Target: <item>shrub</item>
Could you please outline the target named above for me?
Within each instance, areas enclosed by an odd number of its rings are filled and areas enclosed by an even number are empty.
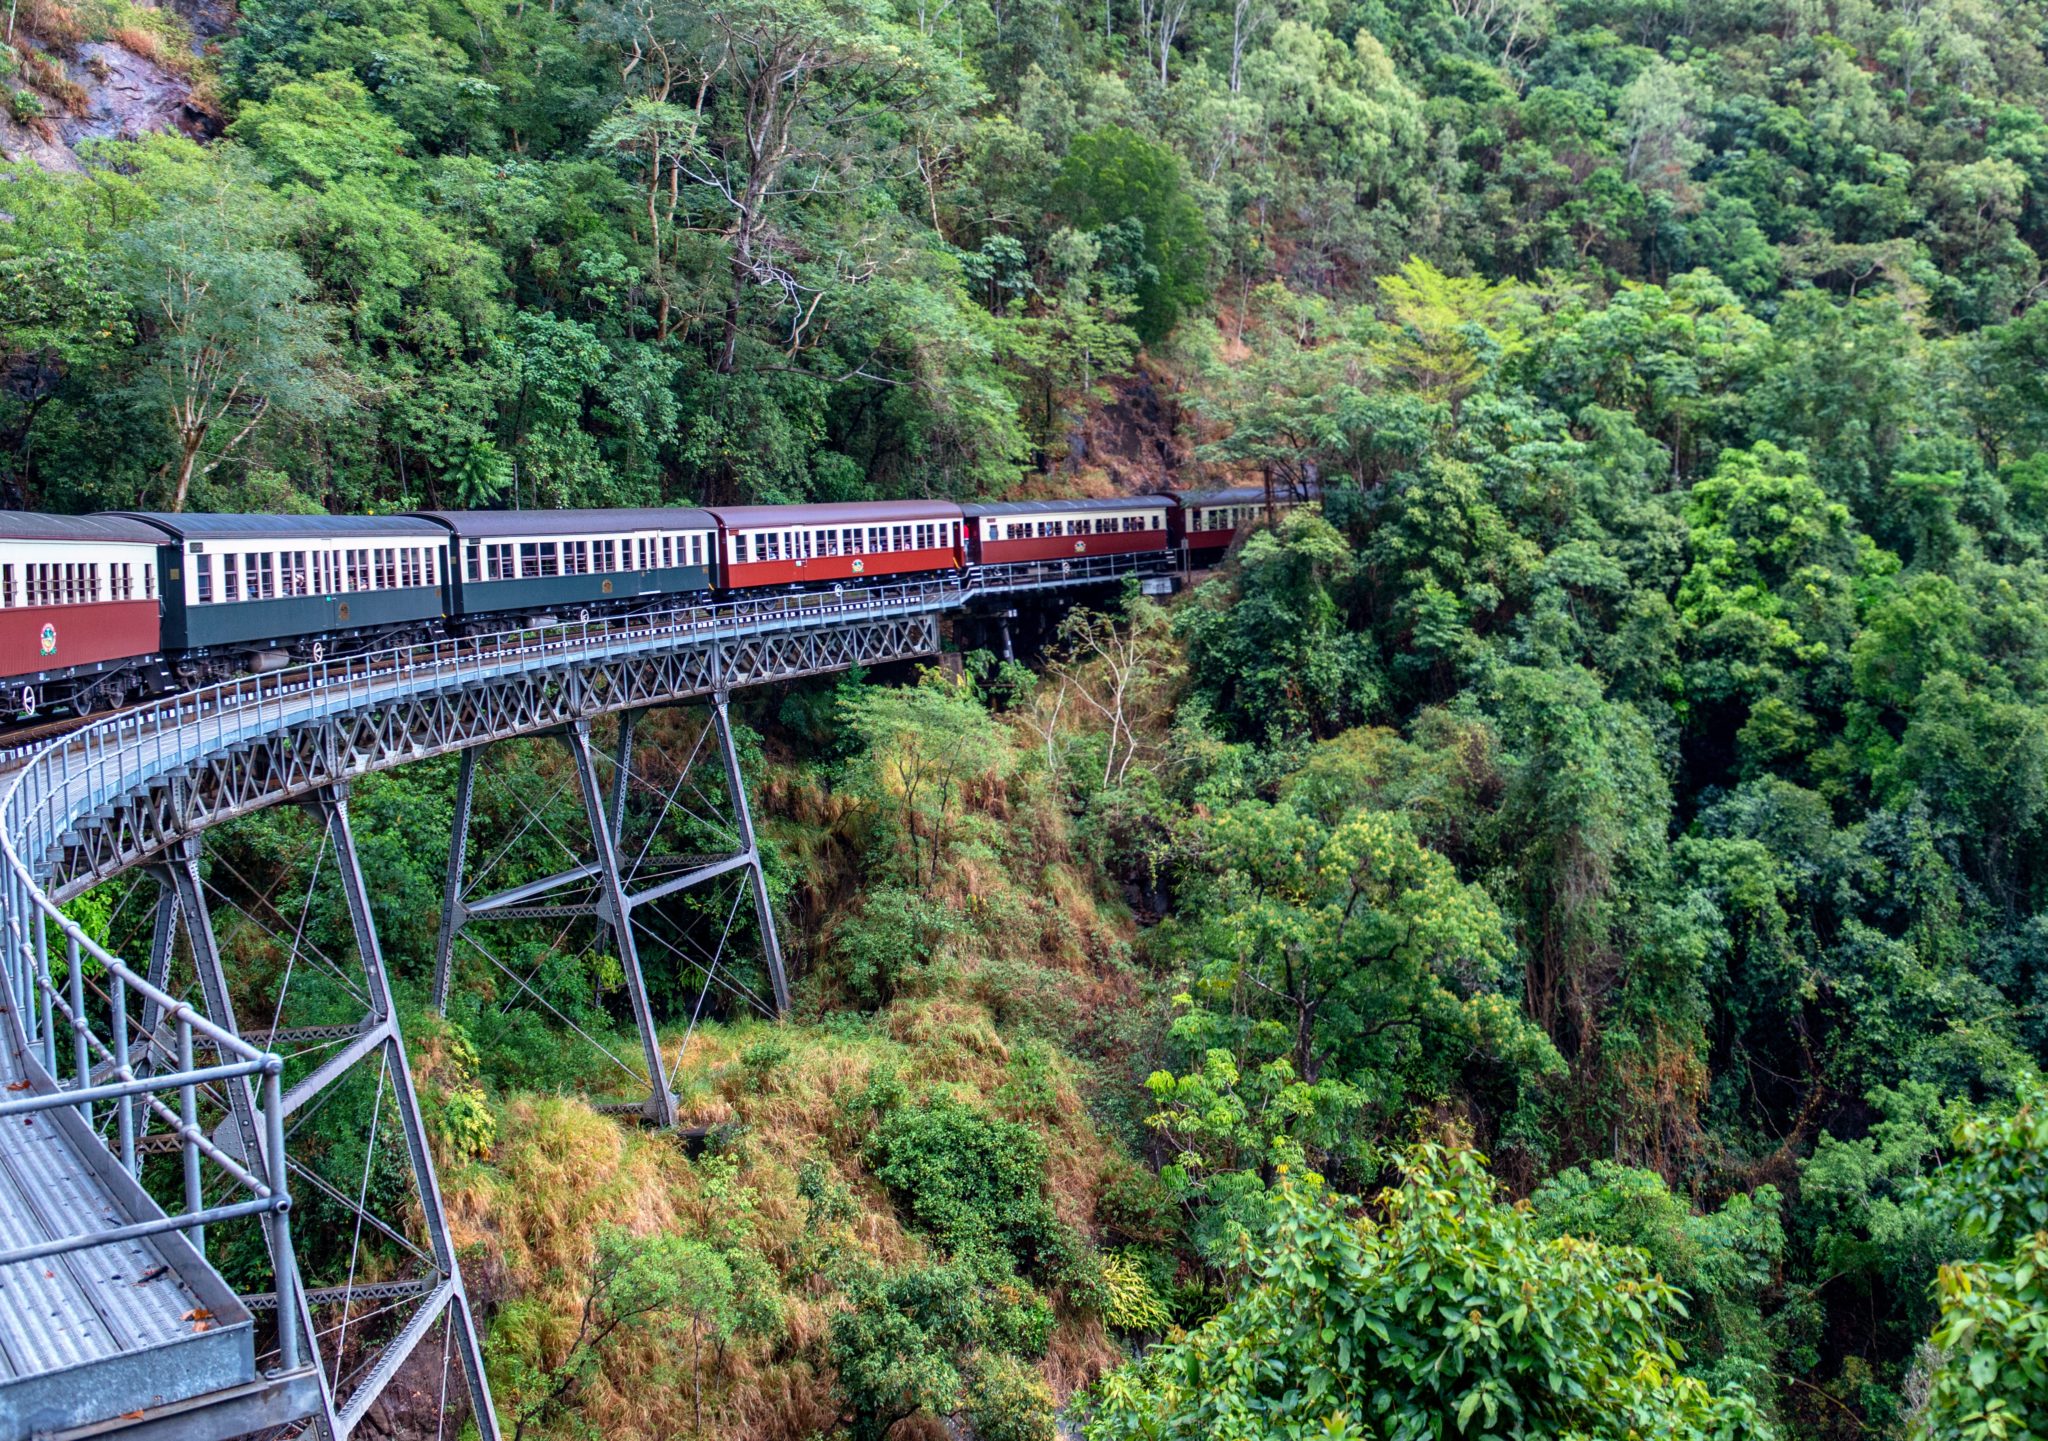
[[[1054,1214],[1043,1192],[1048,1156],[1043,1139],[1022,1125],[995,1119],[954,1101],[935,1099],[920,1106],[899,1108],[886,1114],[869,1142],[867,1158],[874,1173],[907,1209],[914,1222],[957,1255],[989,1251],[1006,1257],[1027,1273],[1050,1279],[1062,1277],[1072,1266],[1078,1248],[1073,1236]]]
[[[972,1367],[965,1409],[977,1441],[1049,1441],[1054,1435],[1052,1394],[1038,1370],[1012,1357],[999,1354],[984,1354]]]
[[[47,115],[47,107],[42,97],[32,90],[11,90],[8,97],[9,110],[12,117],[17,123],[26,124]]]
[[[961,923],[952,912],[915,891],[895,886],[877,886],[868,892],[858,913],[844,922],[833,937],[829,958],[848,991],[862,1003],[879,1006],[928,979],[945,944],[956,934]]]

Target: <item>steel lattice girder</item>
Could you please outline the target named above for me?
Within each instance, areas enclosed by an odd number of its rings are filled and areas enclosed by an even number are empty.
[[[812,630],[723,637],[648,655],[573,660],[494,678],[450,680],[448,686],[368,704],[357,710],[286,724],[274,732],[147,779],[141,786],[73,822],[54,856],[25,857],[33,868],[40,861],[53,896],[64,901],[214,825],[370,773],[495,741],[551,730],[602,714],[709,697],[715,692],[936,654],[939,648],[937,618],[925,613],[833,623]]]

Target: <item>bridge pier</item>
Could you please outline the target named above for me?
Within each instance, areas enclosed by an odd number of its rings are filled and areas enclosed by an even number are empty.
[[[650,1091],[640,1113],[659,1127],[674,1126],[677,1114],[653,1003],[646,984],[644,920],[656,903],[744,871],[772,993],[772,1007],[746,994],[743,998],[780,1017],[789,1013],[789,989],[762,861],[730,722],[728,693],[719,690],[710,697],[706,722],[670,788],[656,785],[640,774],[637,749],[644,709],[621,711],[618,737],[609,749],[599,745],[589,718],[576,718],[555,732],[569,752],[590,854],[571,853],[560,871],[477,897],[468,864],[482,746],[463,751],[458,765],[451,840],[436,949],[434,1004],[445,1013],[463,941],[503,970],[503,964],[470,932],[479,922],[590,920],[608,932],[616,949]],[[657,854],[664,823],[673,810],[684,810],[702,827],[715,811],[721,849],[712,854]],[[678,798],[709,748],[716,748],[723,797],[704,796],[703,813],[678,805]],[[719,944],[705,962],[668,945],[676,957],[704,974],[706,994],[718,975],[739,905],[736,898]],[[627,831],[636,784],[659,800],[636,847]],[[507,970],[506,975],[523,991],[527,982]],[[608,786],[599,762],[611,766]]]

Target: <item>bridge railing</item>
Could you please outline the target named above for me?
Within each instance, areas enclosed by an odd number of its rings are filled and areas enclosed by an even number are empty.
[[[91,1133],[100,1107],[111,1109],[119,1162],[131,1177],[139,1176],[137,1134],[158,1119],[176,1140],[182,1168],[182,1207],[175,1212],[0,1251],[0,1267],[171,1231],[181,1231],[203,1250],[206,1226],[251,1215],[261,1218],[281,1256],[290,1256],[288,1190],[283,1142],[282,1060],[221,1028],[111,954],[62,909],[40,898],[5,831],[0,836],[6,859],[0,885],[6,904],[0,947],[0,984],[5,987],[17,1044],[35,1051],[23,1057],[22,1095],[0,1100],[0,1123],[32,1122],[37,1114],[70,1107]],[[246,1087],[252,1116],[266,1132],[261,1157],[231,1155],[208,1136],[199,1116],[201,1095],[220,1097],[228,1087]],[[285,1369],[296,1369],[301,1355],[295,1267],[280,1266],[279,1352]],[[228,1179],[230,1200],[206,1201],[204,1180],[208,1171]],[[52,963],[52,930],[60,938],[65,965],[60,977]],[[66,1084],[61,1049],[68,1049],[72,1076]]]

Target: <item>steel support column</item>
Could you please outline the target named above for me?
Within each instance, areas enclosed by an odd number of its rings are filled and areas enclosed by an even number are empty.
[[[415,1183],[415,1195],[439,1284],[352,1389],[340,1413],[340,1434],[349,1436],[442,1311],[446,1310],[477,1427],[486,1441],[496,1441],[499,1434],[483,1363],[480,1341],[473,1322],[394,1005],[377,929],[350,824],[345,783],[316,794],[313,805],[330,841],[352,928],[370,1008],[369,1033],[380,1035],[379,1043],[363,1054],[380,1054],[388,1065],[389,1081]],[[340,1075],[338,1069],[325,1078],[330,1083]]]
[[[460,752],[453,812],[453,823],[441,921],[437,938],[432,998],[435,1010],[445,1013],[451,982],[455,941],[465,916],[462,898],[468,838],[474,791],[476,748]]]
[[[610,815],[596,774],[589,722],[580,718],[569,727],[566,739],[571,752],[593,842],[600,891],[599,916],[613,931],[650,1081],[650,1119],[663,1128],[673,1127],[677,1118],[676,1100],[670,1088],[657,1025],[645,983],[632,924],[632,912],[619,866],[617,824],[623,817],[624,785],[620,784],[617,812]]]
[[[721,689],[713,695],[713,719],[740,841],[740,853],[748,872],[778,1017],[786,1018],[790,1009],[789,993],[779,942],[737,752],[732,739],[728,713],[729,693]]]

